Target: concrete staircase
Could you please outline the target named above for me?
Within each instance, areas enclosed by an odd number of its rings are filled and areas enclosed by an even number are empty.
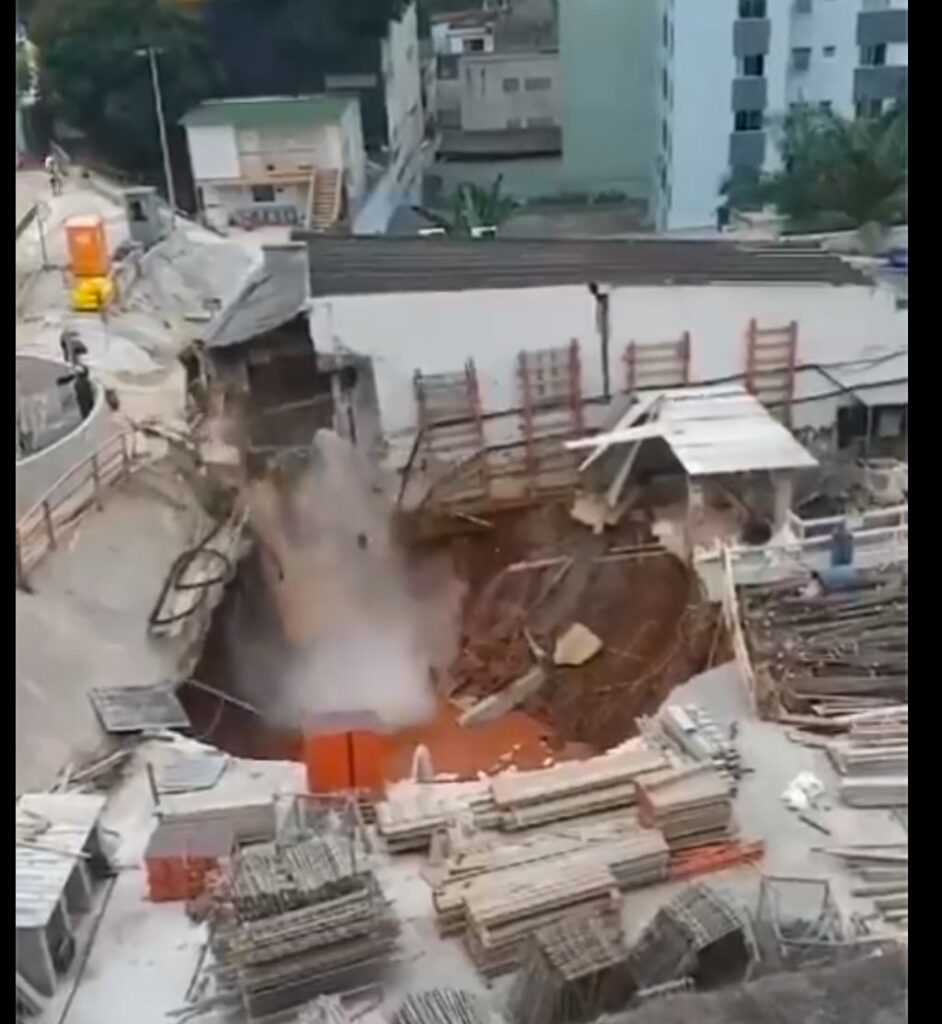
[[[326,232],[336,224],[340,217],[342,205],[342,175],[338,169],[319,169],[312,172],[309,194],[307,223],[310,230],[317,232]]]

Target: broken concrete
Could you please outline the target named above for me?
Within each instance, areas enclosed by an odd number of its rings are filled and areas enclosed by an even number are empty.
[[[597,655],[601,650],[603,646],[601,639],[581,623],[574,623],[558,637],[554,650],[553,657],[554,664],[558,666],[567,666],[574,667],[583,665]]]
[[[484,698],[459,717],[459,725],[466,727],[493,721],[522,704],[540,689],[546,679],[545,669],[538,664],[524,675],[499,692]]]

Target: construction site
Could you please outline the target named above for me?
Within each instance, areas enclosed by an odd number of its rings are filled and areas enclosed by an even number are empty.
[[[717,242],[566,243],[339,240],[298,234],[291,246],[215,236],[163,211],[152,194],[117,193],[76,174],[49,211],[18,217],[17,446],[17,1020],[56,1024],[236,1024],[534,1024],[806,1021],[819,1002],[858,1024],[905,1021],[908,927],[908,321],[869,276],[872,268],[825,252]],[[95,221],[101,248],[97,309],[81,308],[74,218]]]

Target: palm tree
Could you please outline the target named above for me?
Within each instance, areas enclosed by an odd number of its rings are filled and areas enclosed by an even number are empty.
[[[779,146],[782,168],[765,176],[734,174],[724,187],[731,206],[742,208],[771,203],[793,225],[818,221],[862,229],[875,224],[882,228],[906,218],[908,210],[908,134],[905,104],[874,118],[846,119],[831,112],[802,106],[789,114],[783,121]]]
[[[517,205],[512,197],[502,194],[502,175],[498,175],[489,189],[466,181],[457,187],[451,210],[448,214],[437,213],[422,207],[412,208],[436,226],[441,228],[450,236],[472,236],[477,228],[497,228],[511,216]]]

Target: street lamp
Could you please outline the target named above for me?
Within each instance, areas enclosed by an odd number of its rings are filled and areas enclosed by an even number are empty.
[[[163,50],[152,46],[146,46],[135,51],[137,56],[148,58],[150,67],[155,104],[164,168],[165,181],[170,208],[171,228],[175,225],[176,199],[163,108],[162,96],[156,56]]]

